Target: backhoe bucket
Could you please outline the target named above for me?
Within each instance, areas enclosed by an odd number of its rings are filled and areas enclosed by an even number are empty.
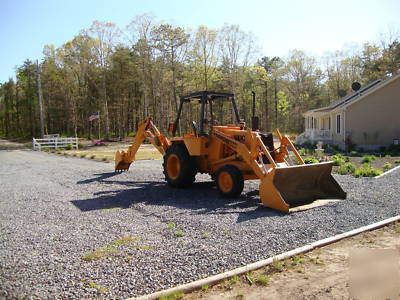
[[[310,164],[282,167],[278,167],[271,171],[267,176],[263,178],[260,187],[260,196],[262,203],[266,206],[285,212],[289,212],[290,208],[303,205],[308,204],[318,199],[346,199],[346,194],[336,181],[331,174],[333,162],[323,162],[325,163]]]
[[[118,150],[115,155],[115,171],[124,171],[128,170],[130,165],[133,161],[133,160],[128,158],[128,155],[127,151],[122,150]]]

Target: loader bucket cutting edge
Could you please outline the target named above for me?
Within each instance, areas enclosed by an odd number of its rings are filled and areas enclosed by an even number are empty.
[[[128,170],[132,161],[127,160],[126,155],[127,157],[127,152],[123,150],[119,150],[121,151],[117,151],[115,155],[115,171],[123,171]]]
[[[325,163],[312,164],[284,167],[279,167],[269,173],[262,181],[260,185],[260,196],[261,200],[264,205],[281,211],[288,212],[290,208],[311,203],[318,199],[346,199],[346,194],[331,174],[333,162],[327,162]]]

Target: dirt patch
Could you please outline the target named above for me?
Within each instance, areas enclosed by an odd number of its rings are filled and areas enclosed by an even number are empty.
[[[23,149],[27,148],[27,147],[26,143],[15,142],[13,141],[2,139],[0,139],[0,150],[12,150]]]
[[[358,249],[395,249],[396,254],[394,263],[399,263],[400,253],[400,221],[380,229],[364,233],[312,251],[303,255],[292,258],[244,275],[226,280],[212,287],[205,286],[200,290],[186,295],[181,299],[290,299],[347,299],[351,297],[350,293],[351,283],[349,279],[350,275],[349,259],[352,252]],[[400,297],[400,291],[398,291],[396,297]]]

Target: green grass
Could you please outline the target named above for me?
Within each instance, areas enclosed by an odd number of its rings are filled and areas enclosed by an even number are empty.
[[[294,266],[296,266],[296,265],[304,263],[304,259],[299,255],[294,255],[296,256],[292,257],[292,263],[290,263]]]
[[[138,238],[134,238],[129,236],[126,236],[122,237],[116,240],[111,244],[115,246],[125,245],[133,242],[134,241],[138,240]]]
[[[136,245],[132,247],[133,249],[138,250],[143,250],[154,251],[155,249],[154,247],[147,245]]]
[[[105,287],[94,283],[94,282],[91,281],[87,283],[87,285],[88,287],[96,289],[99,292],[107,292],[108,290],[109,289]]]
[[[86,253],[82,258],[83,260],[87,262],[91,262],[97,260],[99,260],[109,255],[117,252],[117,249],[113,246],[107,246],[94,250],[96,251]]]
[[[174,235],[177,237],[183,237],[184,236],[184,232],[180,230],[178,230],[174,232]]]
[[[346,163],[342,165],[338,168],[338,173],[342,175],[352,174],[356,171],[356,167],[352,164],[350,163]]]
[[[208,232],[204,232],[202,235],[202,239],[208,239],[209,237],[209,233]]]
[[[396,233],[400,233],[400,224],[399,224],[397,225],[396,225],[394,230],[395,230]]]
[[[167,228],[170,229],[175,228],[176,227],[175,223],[171,222],[168,222],[167,224]]]
[[[395,163],[400,163],[400,158],[399,160],[395,160]]]
[[[209,289],[209,285],[207,284],[206,284],[202,286],[201,289],[203,291],[207,291]]]
[[[260,274],[257,278],[257,282],[261,284],[262,285],[267,285],[269,283],[270,279],[269,277],[263,274]]]
[[[178,292],[168,295],[163,295],[159,297],[159,300],[177,300],[183,298],[185,294],[182,292]]]
[[[393,166],[394,165],[388,162],[387,162],[383,165],[383,169],[386,170],[388,170],[392,168]]]
[[[272,265],[277,271],[282,271],[283,269],[283,264],[278,260],[273,260]]]
[[[235,275],[231,277],[230,280],[231,283],[234,284],[238,283],[240,280],[239,276],[237,275]]]

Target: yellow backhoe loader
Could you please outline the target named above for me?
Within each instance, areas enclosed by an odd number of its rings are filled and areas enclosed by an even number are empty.
[[[115,171],[121,171],[128,170],[131,163],[135,161],[135,155],[143,141],[148,138],[163,156],[163,165],[165,178],[169,185],[176,187],[189,187],[195,180],[195,176],[198,172],[210,174],[215,181],[220,194],[227,197],[236,197],[240,195],[243,189],[245,180],[260,180],[259,191],[260,199],[265,206],[284,212],[289,212],[291,208],[311,203],[318,199],[346,199],[346,194],[331,175],[333,162],[325,162],[313,164],[305,164],[303,160],[289,139],[276,130],[276,136],[280,143],[279,147],[274,147],[273,134],[260,132],[257,128],[258,119],[254,115],[254,101],[253,110],[252,128],[248,127],[240,119],[233,94],[205,91],[201,91],[180,98],[180,104],[175,122],[170,126],[172,137],[161,134],[154,124],[151,117],[147,118],[139,125],[135,139],[127,151],[117,151],[115,158]],[[199,126],[192,121],[192,132],[179,137],[175,136],[180,120],[183,105],[191,101],[197,101],[200,105]],[[229,101],[236,123],[223,126],[214,125],[213,104],[217,101]]]

